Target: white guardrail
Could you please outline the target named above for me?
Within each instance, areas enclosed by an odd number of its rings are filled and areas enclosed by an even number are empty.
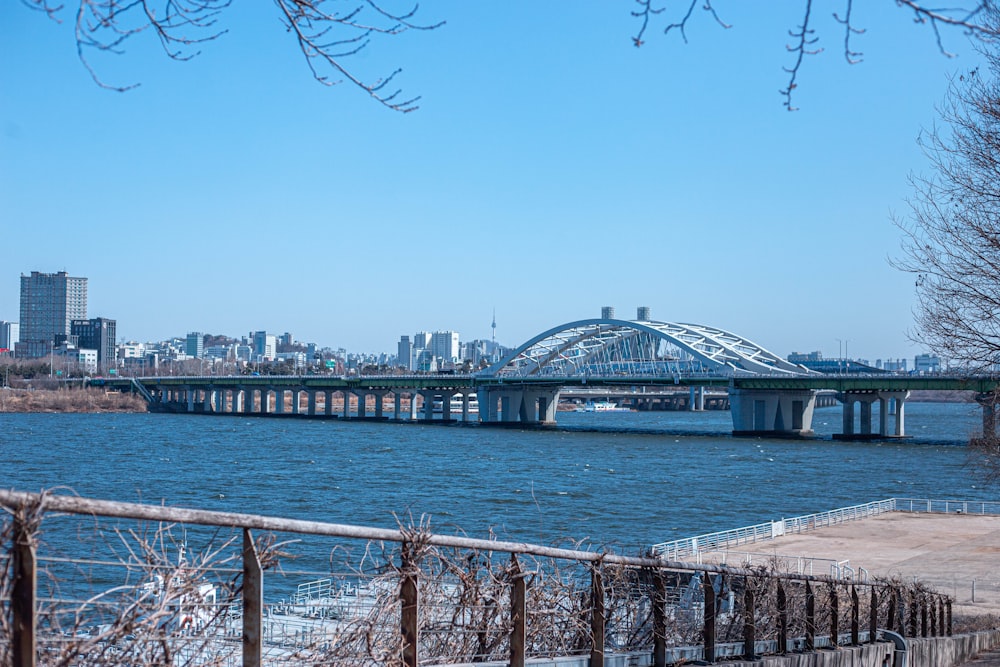
[[[957,513],[991,515],[1000,515],[1000,502],[892,498],[884,500],[797,517],[767,522],[745,527],[655,544],[650,548],[653,554],[664,559],[681,561],[697,556],[700,552],[725,550],[737,546],[771,539],[788,534],[802,532],[875,516],[890,512],[943,513]]]

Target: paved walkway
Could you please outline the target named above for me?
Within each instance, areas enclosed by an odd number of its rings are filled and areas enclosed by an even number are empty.
[[[814,574],[829,574],[832,561],[847,561],[854,570],[865,568],[871,575],[914,577],[954,599],[953,614],[1000,613],[1000,516],[949,514],[917,514],[893,512],[888,514],[745,545],[727,553],[727,563],[736,564],[749,553],[753,562],[761,562],[772,555],[826,559],[812,564]],[[979,667],[1000,667],[1000,654],[993,656],[997,663],[984,663]]]

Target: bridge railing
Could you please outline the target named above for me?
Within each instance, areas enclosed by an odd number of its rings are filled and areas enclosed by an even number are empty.
[[[559,657],[561,665],[604,664],[604,656],[663,664],[802,649],[860,643],[885,626],[916,636],[918,619],[931,619],[930,635],[949,633],[951,600],[921,586],[894,581],[862,582],[821,575],[809,576],[772,569],[672,562],[663,559],[434,534],[426,523],[387,529],[0,490],[0,504],[5,510],[0,537],[0,664],[190,664],[243,665],[280,664],[397,665],[444,664],[524,665],[527,660]],[[717,643],[716,638],[743,637],[743,643]]]
[[[673,560],[683,560],[707,551],[730,550],[738,546],[771,539],[787,534],[803,532],[898,511],[934,513],[954,513],[1000,515],[1000,502],[891,498],[884,500],[817,513],[762,523],[746,527],[659,543],[651,546],[651,552],[657,556]]]

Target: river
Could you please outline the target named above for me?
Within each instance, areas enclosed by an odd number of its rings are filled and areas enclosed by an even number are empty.
[[[729,412],[559,413],[559,428],[539,430],[339,421],[156,414],[0,414],[0,485],[20,490],[65,487],[83,496],[395,528],[399,519],[429,517],[433,530],[549,544],[569,538],[634,554],[652,543],[892,497],[986,500],[995,498],[967,466],[964,443],[980,421],[979,407],[973,404],[908,403],[906,425],[910,438],[891,442],[837,442],[827,438],[840,428],[840,407],[817,409],[813,423],[820,440],[731,438]]]

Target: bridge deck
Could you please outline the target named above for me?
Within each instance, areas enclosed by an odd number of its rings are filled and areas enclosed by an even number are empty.
[[[753,562],[762,563],[765,557],[772,555],[849,561],[853,569],[864,568],[872,575],[915,577],[935,589],[954,597],[954,614],[1000,613],[1000,571],[997,567],[997,559],[1000,554],[1000,516],[981,515],[892,512],[886,514],[746,545],[745,551],[752,553]],[[732,550],[726,558],[730,564],[735,564],[744,552]],[[720,553],[703,554],[703,560],[713,562],[720,560]],[[975,599],[973,603],[973,582],[975,582]]]

